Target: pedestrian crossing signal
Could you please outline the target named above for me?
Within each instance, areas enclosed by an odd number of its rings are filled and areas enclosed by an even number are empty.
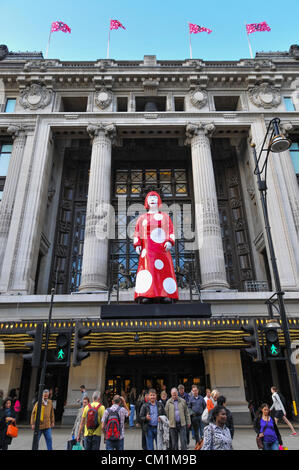
[[[269,359],[274,358],[281,357],[281,350],[279,342],[279,335],[277,330],[278,329],[270,327],[272,328],[265,328],[266,346],[266,351],[268,360]]]
[[[55,350],[49,350],[48,358],[47,363],[49,365],[63,365],[68,367],[70,364],[70,357],[71,341],[72,333],[68,331],[69,332],[64,332],[57,335],[56,340],[56,346]]]

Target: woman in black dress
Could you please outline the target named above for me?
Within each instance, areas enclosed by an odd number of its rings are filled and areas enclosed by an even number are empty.
[[[9,424],[15,424],[16,420],[16,415],[14,410],[12,406],[12,402],[11,398],[6,398],[3,403],[2,407],[0,410],[0,449],[5,450],[7,450],[9,445],[11,444],[12,438],[8,436],[7,435],[7,428]]]

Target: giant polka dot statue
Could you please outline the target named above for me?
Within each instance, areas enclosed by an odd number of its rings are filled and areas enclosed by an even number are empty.
[[[135,293],[135,301],[145,303],[150,303],[154,299],[164,303],[169,303],[178,298],[178,291],[172,258],[170,250],[174,243],[175,239],[172,222],[169,216],[159,210],[162,204],[161,198],[158,193],[152,191],[147,194],[144,205],[148,212],[139,216],[136,224],[134,236],[134,248],[139,256],[139,264],[136,278]]]

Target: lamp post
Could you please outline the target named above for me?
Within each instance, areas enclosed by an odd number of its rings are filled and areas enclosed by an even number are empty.
[[[292,389],[295,405],[294,409],[299,410],[299,388],[296,367],[291,358],[292,352],[290,335],[283,296],[284,292],[282,291],[273,243],[269,221],[266,196],[267,190],[266,178],[267,174],[267,165],[270,152],[279,153],[288,150],[291,145],[291,141],[286,138],[281,132],[279,127],[280,119],[275,117],[270,122],[260,151],[258,157],[256,152],[255,143],[251,143],[255,164],[255,168],[254,173],[257,177],[258,185],[262,206],[269,251],[273,274],[279,310],[284,337],[288,363],[289,363],[290,376],[292,385]],[[267,154],[260,170],[259,166],[260,160],[264,151]],[[268,146],[266,146],[266,141],[269,136]],[[264,171],[264,180],[261,176]]]

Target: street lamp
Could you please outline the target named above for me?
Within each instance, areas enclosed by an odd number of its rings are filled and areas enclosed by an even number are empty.
[[[291,145],[291,141],[284,136],[280,129],[280,118],[273,118],[270,122],[260,151],[258,157],[256,152],[255,143],[251,143],[255,162],[254,174],[257,176],[258,186],[260,193],[268,245],[272,268],[280,316],[282,324],[282,328],[284,336],[286,350],[289,367],[295,405],[295,414],[299,404],[299,386],[297,376],[296,366],[291,359],[292,352],[290,335],[283,296],[284,292],[282,291],[272,238],[268,214],[266,192],[267,192],[266,177],[268,159],[270,152],[279,153],[288,150]],[[259,167],[260,160],[263,152],[267,153],[261,169]],[[264,180],[261,176],[264,171]],[[269,137],[268,146],[266,143]]]

